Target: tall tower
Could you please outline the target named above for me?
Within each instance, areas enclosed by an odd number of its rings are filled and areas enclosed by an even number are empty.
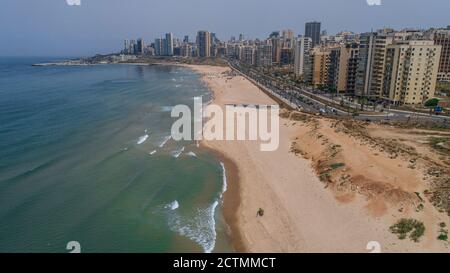
[[[123,53],[126,54],[130,54],[130,41],[127,39],[125,39],[124,42],[124,48]]]
[[[386,55],[386,50],[388,45],[392,44],[393,40],[393,35],[379,32],[374,33],[363,33],[360,37],[360,41],[358,61],[358,67],[356,72],[355,89],[355,95],[363,97],[380,97],[383,87],[383,83]]]
[[[307,22],[305,25],[305,37],[308,37],[312,39],[312,47],[313,47],[320,44],[321,22]]]
[[[144,43],[143,39],[139,38],[137,41],[137,52],[134,53],[136,54],[143,55],[144,53]]]
[[[295,47],[294,60],[294,72],[296,77],[300,77],[303,76],[305,67],[306,58],[309,54],[311,47],[312,42],[311,38],[307,37],[301,37],[297,43]]]
[[[163,39],[159,38],[156,38],[155,41],[154,45],[155,49],[155,55],[158,56],[159,56],[163,55],[164,50],[163,49]]]
[[[166,43],[165,44],[166,46],[165,51],[166,55],[171,56],[173,56],[173,50],[174,46],[173,39],[173,34],[171,33],[167,33],[165,36]]]
[[[198,35],[197,39],[198,41],[199,57],[207,58],[211,56],[211,36],[209,32],[207,31],[198,31]]]

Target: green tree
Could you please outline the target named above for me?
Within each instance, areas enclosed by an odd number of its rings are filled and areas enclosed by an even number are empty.
[[[425,102],[425,106],[428,107],[434,107],[438,106],[439,100],[440,99],[435,98],[431,98],[433,99],[430,99]]]

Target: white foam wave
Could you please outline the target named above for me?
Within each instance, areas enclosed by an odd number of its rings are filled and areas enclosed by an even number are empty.
[[[187,153],[187,155],[193,157],[197,157],[197,155],[193,152],[191,151]]]
[[[160,148],[164,147],[167,142],[171,139],[171,136],[167,136],[162,142],[159,146]]]
[[[153,155],[158,151],[154,150],[150,152],[149,151],[149,155]]]
[[[180,148],[182,149],[172,152],[172,155],[176,158],[177,158],[184,152],[185,148],[185,147]]]
[[[192,215],[184,216],[180,216],[177,212],[172,210],[169,215],[169,226],[172,231],[176,232],[182,236],[186,237],[200,245],[203,249],[205,253],[210,253],[214,250],[216,242],[215,217],[215,212],[218,202],[216,201],[209,206],[205,208],[197,208]]]
[[[191,240],[201,246],[206,254],[214,251],[217,237],[215,215],[216,208],[219,204],[219,200],[216,200],[209,206],[197,208],[191,213],[187,215],[181,215],[177,210],[179,207],[178,201],[175,201],[165,206],[168,210],[168,220],[169,228],[174,232]],[[223,172],[222,179],[223,177],[222,191],[220,197],[221,200],[227,189],[227,182],[226,171],[224,163],[220,162]],[[188,154],[193,154],[193,152],[189,152]]]
[[[222,199],[222,198],[224,194],[227,190],[227,182],[226,171],[225,166],[223,162],[220,162],[220,166],[221,164],[223,174],[222,175],[223,182],[222,186],[222,190],[220,198]]]
[[[174,201],[169,204],[165,206],[166,209],[175,210],[179,208],[179,204],[177,200]]]
[[[138,145],[142,144],[148,139],[149,135],[147,133],[146,135],[139,137],[138,141],[137,142]]]

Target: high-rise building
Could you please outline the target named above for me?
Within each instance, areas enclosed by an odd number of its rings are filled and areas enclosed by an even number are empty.
[[[288,65],[292,64],[293,58],[293,52],[291,48],[283,48],[282,50],[281,48],[280,63],[282,65]]]
[[[180,56],[185,57],[192,57],[193,54],[192,53],[193,50],[191,45],[188,43],[184,43],[181,47],[180,52]]]
[[[242,50],[242,56],[241,61],[246,64],[249,65],[255,65],[255,56],[256,58],[255,52],[255,48],[252,46],[244,46]]]
[[[278,38],[280,38],[280,32],[278,31],[274,31],[269,35],[269,39]]]
[[[137,49],[135,53],[135,54],[142,55],[144,54],[144,48],[145,48],[143,39],[139,38],[137,41]]]
[[[403,41],[387,46],[384,81],[381,98],[388,100],[396,104],[422,104],[427,100],[434,97],[439,66],[439,61],[442,45],[434,45],[433,40],[412,40],[410,41]]]
[[[313,47],[320,44],[321,24],[320,22],[307,22],[305,25],[305,37],[308,37],[312,39],[312,47]]]
[[[124,42],[124,46],[123,53],[126,54],[130,54],[130,41],[127,39],[125,39]]]
[[[284,48],[289,48],[293,49],[294,47],[294,31],[290,29],[287,29],[282,31],[283,47]]]
[[[136,54],[137,48],[136,42],[135,40],[131,40],[130,43],[130,48],[129,52],[131,52],[128,54]]]
[[[174,48],[173,34],[171,33],[167,33],[165,36],[165,54],[163,55],[171,56],[175,55],[174,54],[173,50]]]
[[[328,75],[328,79],[327,86],[329,88],[334,92],[338,92],[339,89],[345,89],[345,80],[347,65],[343,63],[346,58],[346,52],[343,46],[336,46],[330,48]]]
[[[159,38],[156,38],[154,44],[155,55],[157,56],[161,56],[164,55],[164,50],[163,43],[164,45],[163,39]]]
[[[218,56],[222,58],[226,56],[227,56],[227,50],[226,43],[221,43],[221,44],[217,46],[217,56]]]
[[[189,36],[187,35],[185,35],[183,41],[185,43],[189,43]]]
[[[279,37],[275,36],[274,36],[270,39],[272,46],[272,59],[273,63],[278,64],[280,64],[281,55],[282,43],[281,39]]]
[[[330,49],[330,61],[328,71],[328,87],[337,92],[354,93],[354,87],[356,74],[357,58],[359,50],[359,45],[355,43],[350,44],[343,44],[336,46],[332,46]]]
[[[350,94],[354,94],[355,93],[355,89],[357,70],[358,65],[359,49],[359,44],[354,42],[346,45],[346,49],[348,53],[347,70],[347,75],[345,92]]]
[[[216,45],[219,41],[216,36],[216,33],[210,33],[211,41],[212,42],[210,42],[212,46]]]
[[[237,58],[236,49],[236,48],[235,44],[231,44],[231,43],[227,45],[227,57],[230,58]]]
[[[259,67],[268,67],[272,66],[272,45],[268,44],[262,44],[257,47],[256,58],[256,65]]]
[[[327,86],[328,82],[328,76],[330,60],[330,52],[329,48],[315,47],[312,52],[312,84],[317,87],[318,86]]]
[[[367,97],[378,98],[381,94],[383,87],[383,81],[385,65],[386,50],[388,45],[392,44],[394,36],[389,33],[381,32],[377,32],[375,33],[365,33],[360,36],[360,44],[358,62],[357,74],[355,86],[355,95],[362,97]]]
[[[311,38],[307,37],[301,37],[297,42],[295,49],[294,56],[294,73],[296,77],[302,77],[304,74],[305,65],[306,59],[308,56],[311,48],[312,42]]]
[[[443,81],[450,82],[450,29],[446,29],[444,30],[439,30],[434,33],[434,43],[437,45],[441,45],[442,47],[439,66],[438,79],[439,81]]]
[[[206,58],[210,57],[211,55],[211,36],[209,32],[207,31],[198,31],[197,42],[198,43],[199,57]]]
[[[293,40],[294,38],[294,34],[293,30],[289,29],[286,29],[282,31],[282,38],[285,40]]]

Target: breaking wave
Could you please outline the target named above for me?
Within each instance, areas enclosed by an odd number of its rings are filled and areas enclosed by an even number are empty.
[[[161,143],[159,146],[160,148],[164,147],[167,142],[171,139],[171,136],[167,136]]]
[[[177,158],[184,152],[185,148],[186,147],[182,147],[180,150],[174,151],[172,153],[173,157]]]
[[[147,133],[146,135],[139,137],[138,141],[137,142],[138,145],[142,144],[148,139],[149,135]]]
[[[223,177],[222,191],[220,196],[221,200],[224,194],[227,190],[227,179],[225,166],[223,162],[220,162],[220,164],[222,168],[222,179]]]
[[[210,253],[214,250],[216,242],[215,217],[215,212],[218,202],[216,201],[209,206],[195,209],[191,215],[181,216],[176,209],[172,209],[173,202],[168,205],[167,209],[170,209],[169,214],[169,228],[180,235],[185,237],[200,245],[205,253]]]
[[[166,209],[175,210],[179,208],[179,204],[177,200],[176,200],[171,203],[165,206]]]
[[[193,152],[191,151],[187,153],[187,155],[193,157],[197,157],[197,155]]]

